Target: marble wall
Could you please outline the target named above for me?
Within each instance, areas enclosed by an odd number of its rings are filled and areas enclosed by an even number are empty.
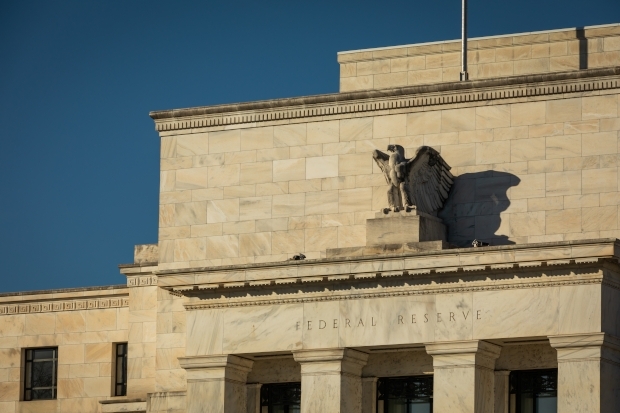
[[[619,236],[618,205],[620,198],[618,171],[619,96],[616,89],[607,90],[436,105],[307,118],[234,125],[161,131],[161,181],[159,235],[160,269],[166,269],[283,261],[302,251],[309,258],[325,258],[327,249],[366,246],[366,220],[386,204],[385,179],[371,158],[373,149],[386,150],[387,144],[401,144],[410,157],[420,145],[429,145],[440,151],[457,178],[451,196],[440,215],[448,227],[448,242],[465,247],[475,238],[495,245],[557,241]]]

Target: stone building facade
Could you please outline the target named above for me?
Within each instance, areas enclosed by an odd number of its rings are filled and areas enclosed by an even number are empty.
[[[493,413],[536,411],[612,413],[620,410],[620,247],[619,238],[620,24],[473,39],[469,43],[470,81],[459,82],[459,41],[443,42],[338,53],[341,92],[334,94],[152,112],[161,143],[161,166],[158,244],[136,246],[134,263],[120,266],[128,285],[0,295],[0,412],[219,412],[331,412],[354,413],[432,412]],[[439,151],[455,178],[449,198],[438,216],[448,228],[442,242],[383,244],[370,240],[367,225],[386,204],[385,179],[372,157],[373,150],[401,144],[409,158],[423,144]],[[53,374],[38,384],[32,378],[45,363]],[[474,238],[490,246],[471,247]]]

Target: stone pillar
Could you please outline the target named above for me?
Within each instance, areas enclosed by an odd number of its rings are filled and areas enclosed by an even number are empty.
[[[180,365],[187,371],[187,413],[237,413],[246,411],[247,401],[247,393],[246,384],[247,376],[253,366],[253,361],[232,355],[219,355],[215,356],[203,356],[183,357],[179,358]]]
[[[620,339],[604,333],[549,336],[551,346],[557,350],[558,362],[558,412],[567,413],[610,413],[620,411]]]
[[[378,377],[366,377],[362,379],[362,413],[376,413],[377,407],[377,385]]]
[[[506,370],[495,371],[494,398],[494,413],[509,413],[509,381],[510,371]]]
[[[261,413],[261,396],[260,398],[262,383],[253,383],[251,384],[247,384],[247,413]]]
[[[361,372],[363,367],[367,362],[368,354],[355,350],[346,348],[342,349],[312,350],[302,350],[293,352],[295,360],[301,364],[301,413],[317,413],[321,412],[338,413],[362,413],[362,387]]]
[[[494,407],[494,371],[495,361],[499,356],[502,347],[483,341],[477,340],[426,344],[427,353],[433,356],[434,378],[434,412],[439,413],[448,412],[471,413],[493,413]]]

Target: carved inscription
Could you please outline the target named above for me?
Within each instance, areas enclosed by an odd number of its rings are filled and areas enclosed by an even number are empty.
[[[394,325],[419,324],[424,324],[434,321],[438,323],[446,322],[448,323],[462,320],[466,321],[471,320],[482,320],[482,310],[477,310],[472,313],[470,309],[466,311],[459,311],[444,313],[404,314],[396,314],[392,320]],[[378,318],[372,316],[369,318],[345,318],[341,320],[337,318],[331,319],[326,319],[308,320],[304,323],[297,321],[295,327],[296,330],[304,329],[305,330],[319,330],[343,328],[352,328],[373,327],[377,326]]]

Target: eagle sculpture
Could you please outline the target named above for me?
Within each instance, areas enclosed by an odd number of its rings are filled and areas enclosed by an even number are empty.
[[[423,146],[417,149],[415,157],[410,159],[405,158],[404,148],[399,145],[387,145],[388,154],[378,150],[373,150],[373,158],[382,171],[389,186],[387,192],[388,207],[382,210],[386,213],[390,210],[394,211],[416,209],[427,214],[436,215],[437,211],[442,208],[448,196],[454,178],[450,171],[450,167],[436,150],[427,146]]]

